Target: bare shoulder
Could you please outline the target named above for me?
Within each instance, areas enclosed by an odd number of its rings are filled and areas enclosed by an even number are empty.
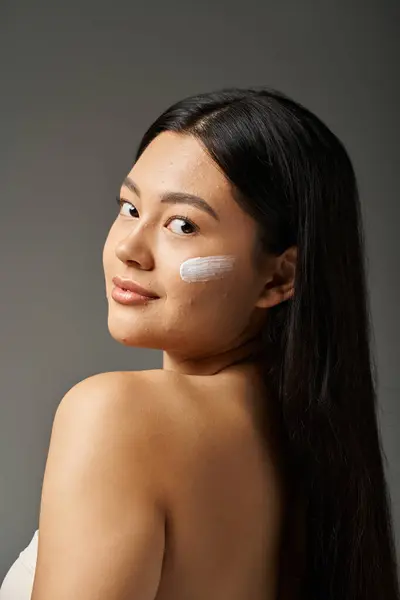
[[[65,394],[56,411],[55,423],[60,422],[60,427],[69,426],[89,431],[98,431],[112,439],[117,431],[121,439],[129,439],[134,445],[135,451],[151,469],[153,473],[161,478],[165,476],[172,467],[171,461],[175,461],[186,438],[190,437],[189,429],[194,427],[194,412],[190,382],[186,377],[176,373],[156,369],[145,371],[120,371],[99,373],[88,377],[76,384]],[[129,453],[125,454],[129,461]]]
[[[98,373],[81,380],[70,389],[65,395],[57,408],[57,412],[71,410],[75,407],[80,410],[92,410],[97,411],[107,409],[117,416],[127,417],[129,412],[139,414],[142,420],[154,416],[159,417],[165,405],[165,400],[169,397],[169,393],[173,386],[177,389],[177,378],[173,374],[165,373],[160,370],[150,370],[148,371],[119,371]],[[148,402],[150,397],[153,402]]]
[[[63,397],[56,411],[56,418],[66,418],[69,414],[72,418],[80,416],[79,422],[84,422],[87,415],[90,422],[105,424],[118,423],[140,439],[146,439],[151,435],[152,449],[152,455],[155,456],[158,445],[168,434],[168,423],[176,425],[176,407],[178,403],[178,379],[175,374],[165,373],[159,369],[152,371],[126,371],[104,372],[90,376],[74,385]]]
[[[195,377],[160,369],[138,371],[121,371],[98,373],[83,380],[77,384],[65,395],[56,412],[77,410],[81,415],[86,414],[100,423],[104,422],[121,423],[121,427],[127,428],[151,450],[152,459],[160,458],[162,462],[170,458],[181,463],[197,454],[196,461],[201,450],[206,450],[209,442],[213,445],[217,437],[221,447],[231,448],[231,443],[236,444],[246,435],[256,435],[255,415],[246,399],[249,394],[239,379],[231,380],[222,377],[204,376]]]
[[[214,463],[220,458],[221,465],[232,458],[232,452],[246,444],[248,449],[252,428],[248,421],[248,412],[237,408],[241,404],[233,402],[237,389],[219,382],[216,377],[194,377],[159,369],[140,371],[125,371],[98,373],[76,384],[63,399],[57,412],[67,412],[74,423],[103,432],[107,430],[110,444],[117,432],[121,439],[129,439],[129,452],[124,454],[128,470],[130,457],[133,451],[153,475],[155,489],[164,499],[166,505],[171,506],[182,482],[186,479],[188,473],[202,472],[204,465],[209,465],[211,455]]]

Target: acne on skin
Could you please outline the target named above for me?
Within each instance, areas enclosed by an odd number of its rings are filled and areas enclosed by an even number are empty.
[[[214,279],[222,278],[226,273],[230,272],[233,268],[235,260],[235,256],[225,256],[217,256],[199,257],[191,258],[183,262],[180,267],[180,275],[182,280],[189,283],[196,282],[202,282]]]

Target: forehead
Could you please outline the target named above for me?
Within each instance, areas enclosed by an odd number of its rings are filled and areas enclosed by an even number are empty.
[[[181,134],[167,131],[160,134],[149,144],[131,170],[129,175],[144,193],[160,193],[166,190],[184,191],[215,199],[232,201],[231,185],[219,167],[212,159],[199,141],[193,135]]]

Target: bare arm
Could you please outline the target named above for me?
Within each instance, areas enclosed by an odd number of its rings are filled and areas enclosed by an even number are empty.
[[[133,398],[129,405],[119,402],[117,397],[123,393],[118,373],[107,373],[90,377],[72,388],[62,400],[55,416],[43,484],[40,512],[38,557],[31,600],[154,600],[160,580],[164,550],[165,516],[160,499],[157,494],[155,457],[151,447],[151,427],[142,400]]]

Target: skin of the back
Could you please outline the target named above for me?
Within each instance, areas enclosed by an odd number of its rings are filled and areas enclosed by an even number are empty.
[[[256,371],[252,365],[241,365],[212,376],[194,376],[156,370],[131,374],[133,388],[141,379],[141,389],[147,390],[148,401],[159,407],[162,398],[161,412],[173,439],[168,454],[168,462],[160,472],[165,473],[165,478],[161,483],[167,499],[168,512],[166,548],[160,585],[156,596],[157,600],[212,599],[247,600],[267,600],[276,598],[278,582],[279,559],[285,487],[279,467],[277,440],[271,422],[271,443],[267,446],[257,426],[257,405],[266,400],[261,393]]]

